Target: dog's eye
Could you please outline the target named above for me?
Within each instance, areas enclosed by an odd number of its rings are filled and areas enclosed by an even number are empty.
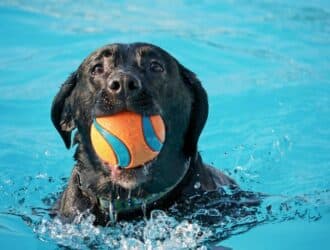
[[[164,70],[163,66],[159,63],[155,61],[154,61],[152,62],[151,62],[149,67],[152,72],[156,72],[159,73],[164,71]]]
[[[95,65],[92,69],[91,73],[93,76],[98,75],[103,73],[104,71],[103,65],[99,64]]]
[[[109,57],[113,56],[113,52],[110,50],[106,50],[103,52],[103,56],[105,57]]]

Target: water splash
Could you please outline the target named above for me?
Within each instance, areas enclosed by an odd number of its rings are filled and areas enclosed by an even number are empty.
[[[150,220],[140,220],[129,222],[119,222],[110,227],[100,227],[94,226],[95,216],[87,212],[78,215],[72,223],[68,224],[63,223],[58,218],[52,219],[43,219],[35,226],[34,230],[42,241],[54,240],[59,245],[76,249],[87,249],[91,247],[102,249],[177,249],[197,248],[203,249],[203,244],[211,235],[211,231],[202,227],[196,223],[192,223],[185,220],[181,222],[177,221],[174,217],[168,216],[164,211],[158,210],[151,211]]]
[[[267,195],[250,192],[245,192],[235,187],[224,187],[215,191],[204,193],[199,189],[195,189],[198,194],[180,199],[166,211],[154,210],[147,219],[145,206],[141,207],[144,212],[144,216],[133,221],[122,221],[112,224],[107,227],[98,227],[94,225],[95,217],[87,212],[79,215],[71,224],[62,223],[58,218],[51,219],[48,215],[49,211],[45,208],[50,208],[58,198],[61,189],[68,180],[64,178],[55,178],[39,174],[32,178],[25,178],[25,185],[7,184],[6,179],[2,181],[13,190],[14,196],[4,193],[2,198],[14,199],[13,203],[8,201],[8,206],[3,205],[1,210],[8,214],[18,216],[30,227],[32,227],[39,239],[74,249],[88,249],[92,248],[103,249],[185,249],[189,247],[198,249],[206,249],[210,246],[237,234],[243,233],[256,226],[267,223],[278,223],[284,221],[301,219],[310,222],[317,221],[328,211],[330,196],[330,190],[320,190],[307,194],[293,196],[289,195]],[[43,204],[30,202],[30,198],[37,195],[41,196]],[[37,187],[48,186],[47,190],[53,192],[45,196],[45,190]],[[53,193],[57,186],[59,192]]]
[[[35,232],[42,241],[53,241],[62,246],[77,249],[87,249],[91,248],[106,249],[207,249],[211,246],[234,235],[242,233],[260,224],[273,223],[297,219],[301,219],[309,221],[316,221],[321,218],[321,214],[319,201],[314,194],[297,197],[271,196],[246,192],[231,187],[227,187],[219,190],[196,195],[179,201],[166,211],[152,210],[149,219],[145,217],[131,221],[120,221],[107,227],[94,226],[95,216],[87,212],[79,214],[71,224],[62,223],[58,218],[52,219],[46,217],[34,223],[33,227]],[[329,196],[329,190],[321,194]]]

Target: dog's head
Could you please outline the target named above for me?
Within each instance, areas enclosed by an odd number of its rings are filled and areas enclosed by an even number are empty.
[[[184,67],[175,59],[165,51],[151,44],[136,43],[132,44],[113,44],[105,46],[97,50],[87,57],[75,72],[67,79],[54,99],[51,112],[52,121],[60,134],[67,148],[71,146],[71,131],[77,128],[76,141],[79,145],[76,154],[76,160],[88,161],[87,167],[104,172],[111,182],[125,188],[130,189],[143,185],[152,187],[160,190],[177,182],[187,171],[185,162],[191,157],[196,157],[198,139],[207,119],[208,111],[207,96],[195,74]],[[91,125],[95,117],[115,114],[122,111],[130,111],[145,115],[161,115],[165,123],[166,131],[166,138],[161,152],[148,168],[120,169],[106,165],[98,158],[91,145],[90,132]]]

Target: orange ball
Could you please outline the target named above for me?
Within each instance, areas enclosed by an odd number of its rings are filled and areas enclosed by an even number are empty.
[[[160,152],[165,139],[165,126],[163,120],[160,115],[151,116],[149,117],[131,112],[122,112],[114,115],[95,118],[91,127],[91,141],[96,154],[105,162],[112,166],[118,166],[122,168],[134,168],[142,165],[154,159]]]

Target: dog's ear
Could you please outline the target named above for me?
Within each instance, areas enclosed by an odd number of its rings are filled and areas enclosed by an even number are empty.
[[[75,126],[71,102],[72,104],[71,96],[72,92],[76,85],[77,81],[77,73],[74,71],[62,85],[59,91],[55,97],[52,104],[51,111],[51,119],[55,127],[60,134],[64,142],[66,147],[69,149],[71,145],[71,133]]]
[[[179,69],[184,82],[185,82],[190,89],[193,97],[192,110],[191,109],[190,121],[188,129],[186,133],[185,140],[184,150],[187,155],[191,156],[195,156],[197,152],[197,146],[199,137],[206,122],[208,115],[208,100],[206,92],[202,86],[200,81],[195,74],[180,64],[179,65]]]

